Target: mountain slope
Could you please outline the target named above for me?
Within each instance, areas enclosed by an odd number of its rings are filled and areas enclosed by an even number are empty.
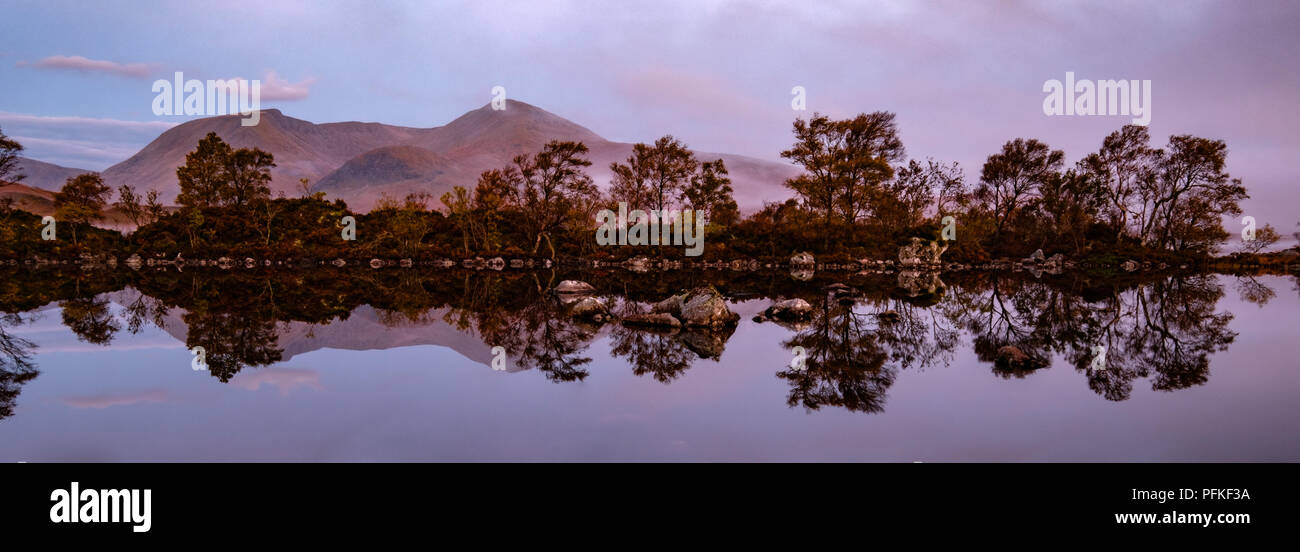
[[[20,182],[24,185],[43,190],[56,191],[62,188],[67,179],[91,171],[83,169],[65,167],[28,158],[19,157],[15,174],[22,174],[27,176]]]
[[[263,110],[258,126],[241,127],[242,116],[234,115],[193,120],[168,130],[135,155],[103,172],[104,178],[113,188],[129,182],[139,190],[159,189],[163,200],[171,203],[179,192],[174,169],[184,163],[184,158],[208,132],[215,132],[234,147],[257,147],[274,154],[277,167],[272,170],[272,191],[295,195],[299,178],[311,178],[313,190],[325,192],[327,197],[344,199],[354,210],[370,210],[383,194],[398,198],[415,191],[429,192],[435,199],[459,184],[470,189],[482,171],[507,165],[515,155],[537,152],[549,140],[581,141],[591,149],[589,173],[600,186],[608,188],[610,162],[623,161],[632,153],[632,144],[608,141],[586,128],[527,103],[512,100],[499,112],[487,105],[469,112],[443,126],[423,129],[372,123],[349,122],[317,124],[289,117],[276,110]],[[780,200],[790,195],[781,183],[798,173],[791,165],[728,154],[696,153],[701,160],[723,159],[730,171],[738,202],[745,211],[759,208],[764,200]]]

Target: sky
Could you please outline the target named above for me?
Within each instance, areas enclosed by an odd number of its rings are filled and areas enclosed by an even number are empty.
[[[815,112],[842,117],[879,110],[895,112],[909,157],[959,162],[973,183],[985,158],[1012,137],[1036,138],[1066,152],[1068,164],[1099,147],[1103,137],[1132,119],[1124,116],[1048,116],[1043,113],[1044,83],[1073,71],[1078,79],[1134,79],[1152,81],[1151,134],[1158,147],[1172,134],[1193,134],[1228,142],[1228,170],[1252,191],[1244,212],[1289,234],[1300,220],[1292,161],[1300,150],[1300,112],[1295,101],[1300,85],[1300,2],[1111,1],[871,2],[740,2],[712,0],[645,2],[346,1],[86,2],[4,0],[0,9],[0,130],[24,143],[31,158],[98,171],[125,159],[183,117],[153,115],[151,83],[181,70],[187,79],[248,78],[263,81],[263,105],[311,122],[368,121],[418,127],[438,126],[489,102],[493,86],[505,86],[507,97],[537,105],[616,141],[649,141],[670,133],[699,151],[738,153],[775,161],[791,143],[790,122]],[[806,89],[807,111],[793,111],[791,89]]]

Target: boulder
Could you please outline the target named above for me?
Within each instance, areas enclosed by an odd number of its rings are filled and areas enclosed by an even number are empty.
[[[651,306],[650,312],[656,314],[668,314],[679,319],[682,315],[683,295],[674,295]]]
[[[1133,272],[1139,269],[1141,265],[1135,261],[1131,260],[1128,260],[1121,264],[1122,269],[1128,272]]]
[[[554,292],[558,294],[590,294],[595,292],[595,288],[586,282],[573,280],[563,280],[554,288]]]
[[[1027,259],[1028,261],[1033,262],[1042,262],[1046,260],[1045,255],[1041,248],[1035,250]]]
[[[584,297],[570,304],[569,313],[571,317],[590,320],[598,322],[602,322],[608,317],[609,313],[608,307],[601,299],[593,297]]]
[[[630,326],[643,326],[663,328],[680,328],[682,324],[679,320],[670,314],[666,313],[643,313],[625,316],[622,320],[622,324]]]
[[[790,259],[790,265],[795,266],[808,266],[815,265],[815,258],[811,253],[805,252],[801,252],[793,255]]]
[[[684,325],[690,327],[721,327],[735,324],[740,316],[731,311],[727,305],[725,300],[714,288],[698,288],[691,292],[683,299],[681,320]]]
[[[908,244],[900,247],[898,256],[899,264],[903,266],[911,266],[932,265],[940,263],[940,257],[947,248],[946,244],[941,245],[936,241],[913,237]]]
[[[783,300],[776,303],[767,308],[765,312],[765,316],[775,319],[805,319],[810,315],[813,309],[812,305],[800,298]]]

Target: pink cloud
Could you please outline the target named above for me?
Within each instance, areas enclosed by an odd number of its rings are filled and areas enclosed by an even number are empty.
[[[68,70],[92,73],[103,73],[132,78],[148,78],[153,70],[152,65],[140,63],[123,64],[111,61],[90,59],[82,56],[50,56],[33,63],[19,62],[18,66],[28,66],[41,69],[60,70]]]

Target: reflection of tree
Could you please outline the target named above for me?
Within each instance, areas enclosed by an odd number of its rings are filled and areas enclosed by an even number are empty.
[[[1152,387],[1157,390],[1180,389],[1204,383],[1208,375],[1209,354],[1226,349],[1236,336],[1227,327],[1233,315],[1214,311],[1224,291],[1209,274],[1148,282],[1124,291],[1077,293],[1054,287],[1043,282],[993,278],[987,291],[963,290],[954,296],[956,303],[949,311],[973,337],[976,353],[982,361],[992,362],[999,346],[1012,345],[1039,359],[1048,360],[1053,353],[1060,353],[1076,369],[1088,375],[1088,387],[1110,400],[1126,400],[1131,394],[1134,379],[1152,376]],[[1094,363],[1104,362],[1104,369],[1093,369]],[[1021,373],[1004,373],[1004,377]]]
[[[1244,301],[1255,304],[1262,308],[1265,305],[1276,296],[1276,292],[1270,287],[1260,282],[1253,276],[1242,276],[1237,278],[1237,283],[1236,288],[1240,298]]]
[[[679,331],[659,331],[654,329],[619,327],[614,329],[611,335],[612,353],[614,357],[626,357],[637,376],[652,375],[655,380],[664,383],[670,383],[686,372],[696,356],[678,337]]]
[[[81,297],[65,300],[59,303],[62,313],[63,323],[76,334],[79,339],[88,343],[100,345],[108,345],[120,328],[109,307],[110,303],[106,296],[99,295],[91,297]]]
[[[886,364],[888,354],[877,341],[867,315],[855,312],[852,305],[842,305],[823,296],[807,328],[781,344],[788,349],[802,346],[805,356],[803,370],[788,366],[776,375],[789,381],[791,388],[786,402],[792,407],[801,404],[807,409],[816,410],[824,406],[842,407],[852,411],[875,413],[883,411],[886,392],[895,380],[897,368]]]
[[[19,314],[13,313],[0,314],[0,420],[11,416],[16,405],[16,401],[23,385],[36,377],[39,373],[32,361],[32,353],[37,345],[23,338],[11,335],[7,332],[6,327],[17,326],[24,322]]]
[[[521,307],[488,300],[475,306],[477,315],[477,330],[487,345],[504,347],[509,358],[521,368],[536,368],[554,382],[582,381],[589,373],[585,367],[593,359],[582,355],[596,335],[598,327],[568,317],[560,304],[544,292],[528,293],[512,296],[512,303],[523,302]],[[482,301],[486,292],[490,297],[491,292],[480,291],[473,296]],[[452,311],[463,313],[464,306]]]
[[[165,324],[165,318],[169,309],[163,302],[143,293],[138,293],[135,300],[125,307],[124,311],[127,317],[129,331],[133,334],[140,333],[146,321],[161,329]]]
[[[261,286],[242,286],[230,289],[202,289],[196,292],[201,298],[182,318],[187,326],[186,345],[191,350],[202,346],[208,371],[222,382],[227,382],[246,366],[265,366],[279,361],[283,351],[278,345],[277,323],[284,317],[277,309],[273,283],[268,281]]]

